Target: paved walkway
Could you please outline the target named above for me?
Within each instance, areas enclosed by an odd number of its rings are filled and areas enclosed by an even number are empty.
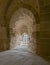
[[[28,48],[28,51],[26,47],[24,49],[24,46],[19,48],[16,49],[3,52],[0,52],[0,65],[46,65],[50,65],[50,64],[48,64],[48,62],[43,59],[35,54],[33,55]]]

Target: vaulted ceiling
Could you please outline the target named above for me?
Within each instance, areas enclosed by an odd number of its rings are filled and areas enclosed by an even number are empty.
[[[26,8],[32,11],[35,16],[35,17],[38,22],[40,17],[39,16],[41,15],[50,13],[50,0],[0,0],[0,23],[1,25],[5,25],[6,24],[7,26],[8,23],[6,22],[9,22],[11,18],[11,17],[15,11],[19,8]],[[50,16],[50,15],[49,14],[49,16]]]
[[[19,8],[26,8],[30,10],[34,13],[36,17],[38,17],[39,11],[39,7],[38,0],[0,0],[0,23],[3,25],[6,24],[7,21],[9,21],[14,12]],[[3,23],[4,23],[5,24],[3,24]]]

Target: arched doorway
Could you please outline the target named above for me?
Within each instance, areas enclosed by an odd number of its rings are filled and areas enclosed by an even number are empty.
[[[19,45],[19,47],[25,45],[26,46],[27,45],[28,47],[29,49],[33,49],[33,52],[36,53],[36,33],[34,34],[32,33],[36,32],[36,25],[35,18],[32,12],[29,10],[25,8],[19,8],[13,15],[10,21],[10,27],[9,25],[10,29],[10,40],[11,38],[10,45],[10,49],[16,49]],[[26,45],[26,40],[27,42],[27,43]],[[19,38],[20,38],[20,39],[19,40]],[[24,38],[25,38],[25,39],[24,40]],[[22,45],[22,43],[23,43],[23,44]]]

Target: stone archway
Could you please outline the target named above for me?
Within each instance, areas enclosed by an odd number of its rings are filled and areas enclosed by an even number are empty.
[[[20,8],[14,14],[12,17],[10,21],[10,24],[9,27],[10,27],[10,39],[12,40],[10,41],[10,48],[13,49],[15,45],[16,46],[16,42],[14,40],[18,40],[14,38],[15,38],[17,33],[19,34],[20,33],[20,34],[27,33],[29,35],[30,39],[29,47],[33,50],[34,53],[36,52],[36,21],[35,21],[35,18],[31,11],[25,8]],[[33,34],[34,32],[35,34]],[[26,29],[27,28],[27,29]],[[14,39],[14,40],[13,39]]]
[[[32,2],[32,0],[31,0],[31,3],[30,2],[28,3],[28,1],[26,0],[26,2],[25,1],[22,1],[22,4],[21,1],[17,1],[17,0],[12,1],[7,5],[7,8],[6,8],[5,13],[4,12],[5,16],[4,15],[5,23],[6,23],[6,29],[7,29],[7,37],[8,37],[8,41],[9,41],[8,44],[9,44],[9,47],[8,48],[10,48],[10,44],[9,43],[10,42],[9,23],[14,13],[15,12],[19,9],[21,8],[24,8],[32,12],[33,15],[34,15],[36,22],[33,23],[35,24],[34,27],[39,27],[39,26],[36,26],[36,24],[38,24],[39,23],[39,7],[36,9],[36,4],[38,6],[38,2],[37,1],[34,1]],[[36,34],[37,32],[36,32],[35,33],[33,32],[34,35],[33,36],[35,36],[36,37]],[[35,3],[33,4],[33,3]],[[27,3],[26,2],[27,2]],[[14,4],[15,3],[15,4]],[[19,4],[18,3],[19,3]],[[28,13],[28,12],[27,12]]]

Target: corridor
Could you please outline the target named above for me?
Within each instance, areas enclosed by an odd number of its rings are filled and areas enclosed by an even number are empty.
[[[50,0],[0,0],[0,65],[50,65],[49,62],[50,64]]]
[[[29,49],[26,45],[23,45],[23,46],[16,48],[16,49],[3,52],[0,52],[0,65],[49,65],[48,62],[43,59],[35,54],[32,54]]]

